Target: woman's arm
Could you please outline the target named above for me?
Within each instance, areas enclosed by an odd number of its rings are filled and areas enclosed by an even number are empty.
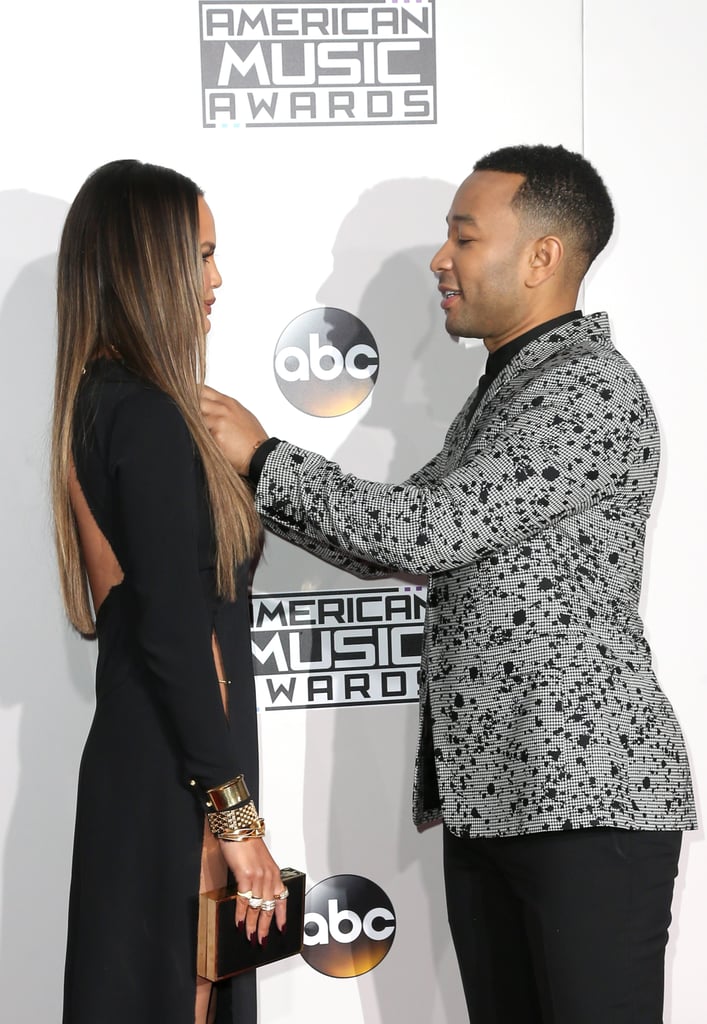
[[[125,576],[137,599],[137,632],[156,697],[184,755],[186,782],[199,797],[205,812],[209,811],[207,790],[221,786],[242,772],[221,699],[212,649],[212,616],[204,593],[198,555],[200,489],[204,487],[192,440],[183,418],[172,401],[162,393],[146,389],[123,401],[116,413],[110,444],[110,466],[116,488]],[[221,841],[222,852],[237,881],[238,888],[269,899],[282,890],[279,871],[261,838],[238,842]],[[261,940],[269,931],[271,917],[248,909],[245,901],[237,900],[236,921],[245,919],[248,935],[257,928]],[[278,926],[284,926],[286,904],[280,901],[275,909]]]

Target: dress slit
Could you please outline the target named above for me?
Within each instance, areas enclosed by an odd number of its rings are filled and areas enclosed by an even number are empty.
[[[228,871],[220,849],[219,842],[212,833],[205,816],[202,844],[199,892],[201,893],[225,886],[227,882]],[[195,1024],[214,1024],[216,1010],[216,992],[211,981],[197,975],[196,983]],[[228,684],[225,679],[225,672],[218,639],[214,630],[212,637],[212,646],[224,713],[228,717]]]

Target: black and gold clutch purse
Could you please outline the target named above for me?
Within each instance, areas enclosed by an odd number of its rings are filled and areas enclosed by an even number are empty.
[[[197,974],[212,981],[219,981],[240,973],[299,953],[303,947],[305,880],[305,874],[292,868],[283,868],[280,875],[289,892],[287,903],[287,926],[282,934],[273,921],[266,946],[253,945],[235,925],[236,886],[229,886],[199,894]]]

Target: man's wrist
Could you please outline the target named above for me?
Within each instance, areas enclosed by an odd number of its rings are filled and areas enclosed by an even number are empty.
[[[257,488],[264,465],[267,458],[280,442],[280,439],[275,437],[269,437],[257,445],[251,459],[246,478],[255,491]]]

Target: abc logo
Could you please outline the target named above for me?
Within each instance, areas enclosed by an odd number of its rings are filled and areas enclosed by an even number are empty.
[[[380,887],[366,878],[354,875],[339,875],[330,877],[314,886],[306,895],[303,957],[307,963],[321,973],[334,978],[350,978],[364,974],[380,964],[392,945],[396,928],[396,920],[391,901]]]
[[[378,374],[379,360],[377,345],[370,331],[358,318],[343,310],[331,307],[308,310],[289,323],[278,340],[274,360],[274,371],[280,389],[289,402],[298,409],[313,416],[330,417],[342,415],[358,407],[373,389]]]

